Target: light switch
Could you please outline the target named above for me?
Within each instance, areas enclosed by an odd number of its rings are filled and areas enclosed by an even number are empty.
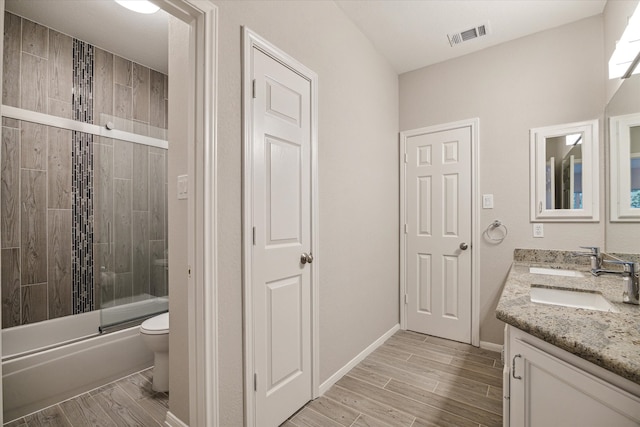
[[[543,224],[541,223],[534,223],[533,226],[533,237],[536,238],[542,238],[544,237],[544,233]]]
[[[483,194],[482,199],[482,205],[483,209],[492,209],[494,206],[493,198],[493,194]]]
[[[188,176],[186,175],[181,175],[177,177],[177,198],[180,200],[187,199],[188,197]]]

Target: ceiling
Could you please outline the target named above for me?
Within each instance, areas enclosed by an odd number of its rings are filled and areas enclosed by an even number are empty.
[[[168,15],[162,10],[150,15],[146,15],[132,12],[110,0],[6,0],[6,10],[116,54],[166,74],[168,70]]]
[[[602,13],[606,0],[335,0],[337,4],[371,41],[399,74],[473,52],[531,34]],[[151,15],[144,15],[131,12],[110,0],[6,0],[6,9],[27,18],[167,74],[167,56],[168,42],[167,14],[161,11]],[[489,35],[450,47],[447,33],[464,30],[488,22]]]
[[[607,0],[467,0],[463,1],[449,0],[336,0],[337,4],[360,29],[399,74],[420,68],[487,48],[495,45],[602,13]],[[447,34],[468,29],[488,22],[490,31],[488,35],[453,46],[449,44]]]

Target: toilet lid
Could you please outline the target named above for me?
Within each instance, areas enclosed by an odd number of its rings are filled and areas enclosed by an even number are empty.
[[[167,312],[151,318],[144,321],[140,328],[142,333],[151,334],[165,334],[169,332],[169,313]]]

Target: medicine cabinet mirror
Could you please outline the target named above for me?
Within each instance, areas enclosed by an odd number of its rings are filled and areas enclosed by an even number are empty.
[[[610,117],[610,198],[611,222],[640,222],[640,114],[636,113],[622,116]]]
[[[530,172],[531,192],[531,221],[566,222],[599,222],[598,161],[598,120],[530,129],[530,152],[531,168]]]

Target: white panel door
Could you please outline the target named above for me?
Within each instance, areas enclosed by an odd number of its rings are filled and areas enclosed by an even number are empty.
[[[311,250],[311,167],[310,82],[279,62],[253,47],[255,94],[253,101],[253,221],[255,237],[252,256],[253,338],[256,379],[255,419],[258,426],[277,426],[312,398],[311,377],[311,263],[301,263],[301,255]]]
[[[467,343],[471,342],[471,134],[471,127],[462,127],[449,130],[415,134],[406,138],[406,169],[405,176],[407,229],[406,256],[407,329],[427,334]]]

